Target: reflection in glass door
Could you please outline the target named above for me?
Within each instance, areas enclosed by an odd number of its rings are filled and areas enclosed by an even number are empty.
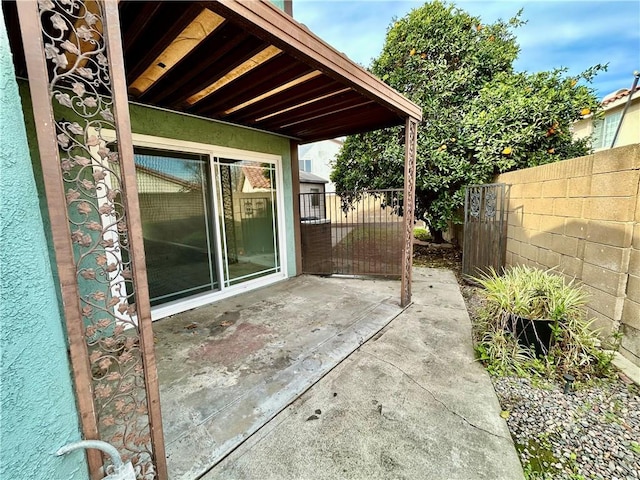
[[[212,222],[211,187],[209,156],[136,148],[135,160],[150,299],[152,306],[220,288],[215,261],[214,235]]]
[[[220,228],[223,240],[224,287],[230,286],[280,271],[277,222],[276,179],[275,164],[241,160],[220,159],[216,162],[218,181],[218,207]]]

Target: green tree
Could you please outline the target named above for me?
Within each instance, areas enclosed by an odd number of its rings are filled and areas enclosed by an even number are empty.
[[[596,111],[597,99],[582,80],[589,81],[601,67],[597,66],[578,76],[569,77],[564,69],[534,74],[514,73],[512,66],[519,52],[513,30],[523,23],[519,12],[507,22],[499,20],[492,24],[482,24],[480,19],[452,5],[434,1],[413,10],[404,17],[393,22],[388,29],[383,50],[371,67],[371,72],[423,108],[423,120],[418,129],[416,203],[416,217],[426,220],[436,239],[440,239],[450,220],[459,220],[456,215],[463,203],[464,187],[469,184],[488,182],[498,172],[555,161],[587,153],[587,143],[571,141],[570,124],[588,111]],[[348,137],[335,163],[331,178],[349,202],[360,189],[398,188],[403,185],[404,131],[400,126]]]

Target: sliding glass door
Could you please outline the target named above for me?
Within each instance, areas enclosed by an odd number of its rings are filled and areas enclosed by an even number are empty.
[[[208,156],[196,155],[147,149],[135,149],[135,159],[150,298],[152,306],[200,293],[219,289],[218,275],[215,258],[215,238],[212,221],[211,182]]]
[[[281,272],[278,233],[278,212],[276,163],[218,157],[210,153],[198,154],[151,148],[136,148],[134,153],[151,305],[156,306],[190,301],[196,295],[227,291],[240,284]]]
[[[275,165],[243,160],[217,159],[216,170],[219,180],[219,193],[218,200],[224,248],[223,255],[225,286],[229,286],[280,271],[278,248],[276,185]]]

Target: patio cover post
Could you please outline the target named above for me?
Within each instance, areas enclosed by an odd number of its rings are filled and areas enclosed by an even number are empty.
[[[132,134],[129,112],[127,87],[118,6],[118,0],[104,0],[104,10],[105,36],[108,47],[108,61],[111,69],[116,136],[118,144],[122,183],[125,198],[123,203],[126,213],[130,249],[129,254],[131,262],[138,324],[141,358],[144,370],[144,378],[147,401],[147,411],[152,449],[152,459],[155,466],[157,480],[164,480],[168,479],[160,402],[159,385],[155,355],[150,302],[145,257],[135,166]]]
[[[406,308],[411,302],[411,289],[412,269],[413,247],[413,231],[415,208],[416,155],[417,145],[417,128],[418,120],[412,117],[408,117],[405,126],[405,161],[404,184],[404,203],[403,214],[404,222],[402,262],[401,293],[401,306]]]
[[[26,63],[29,74],[29,84],[38,145],[52,234],[68,339],[70,360],[73,372],[77,403],[83,435],[85,439],[99,439],[95,406],[93,401],[91,373],[87,343],[84,338],[84,328],[79,297],[79,289],[72,243],[68,226],[67,210],[54,120],[50,97],[47,67],[42,39],[39,10],[36,1],[16,2]],[[102,454],[97,450],[93,449],[86,452],[89,469],[92,478],[97,478],[97,473],[102,465]]]
[[[61,291],[77,400],[84,439],[101,439],[116,445],[126,461],[130,458],[145,479],[166,480],[167,474],[143,244],[139,211],[117,0],[56,3],[32,0],[17,3],[37,136]],[[103,457],[99,451],[92,449],[86,451],[91,478],[102,478]],[[101,128],[115,129],[117,133],[117,153],[101,142]],[[121,178],[121,182],[106,180],[109,175]],[[103,219],[116,218],[117,226]]]
[[[301,228],[300,201],[300,186],[299,171],[298,142],[294,140],[290,140],[290,151],[291,163],[292,185],[293,207],[294,228],[296,275],[302,275],[302,251]]]

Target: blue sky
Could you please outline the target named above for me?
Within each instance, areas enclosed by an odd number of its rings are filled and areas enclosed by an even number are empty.
[[[515,31],[521,50],[515,65],[516,70],[534,72],[567,66],[570,74],[576,74],[595,64],[609,64],[607,72],[600,73],[592,84],[600,98],[614,90],[631,87],[634,70],[640,70],[640,0],[611,1],[567,0],[527,1],[507,0],[497,1],[475,0],[460,0],[453,3],[489,24],[499,18],[507,20],[523,8],[522,18],[529,22]],[[293,0],[294,17],[323,39],[353,60],[366,67],[381,52],[387,28],[394,17],[401,17],[425,2],[406,0]]]

